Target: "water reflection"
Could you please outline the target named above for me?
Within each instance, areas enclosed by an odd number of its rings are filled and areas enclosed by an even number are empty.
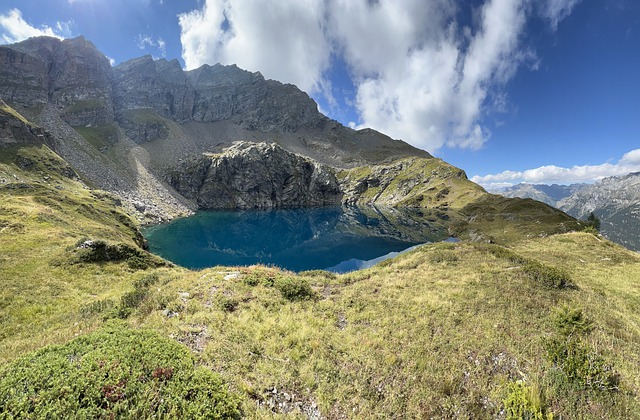
[[[322,208],[264,211],[216,212],[200,212],[193,216],[177,220],[171,223],[148,228],[143,232],[149,243],[151,251],[177,264],[190,268],[201,268],[219,265],[249,265],[258,263],[277,266],[295,271],[331,268],[340,272],[363,267],[356,264],[343,263],[351,260],[369,261],[388,254],[401,251],[417,244],[441,240],[447,236],[442,220],[444,216],[437,213],[429,213],[422,209],[411,209],[403,210],[369,207],[328,207]]]

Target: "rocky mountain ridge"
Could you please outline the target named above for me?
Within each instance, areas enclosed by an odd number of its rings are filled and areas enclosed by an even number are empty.
[[[206,65],[191,71],[183,71],[177,60],[154,60],[148,55],[111,67],[105,56],[83,37],[62,40],[38,36],[16,44],[0,46],[0,97],[21,114],[50,133],[53,148],[74,167],[87,184],[119,194],[133,212],[142,207],[131,203],[144,203],[145,212],[140,214],[141,220],[156,221],[187,213],[197,208],[197,203],[180,196],[165,180],[166,175],[190,160],[199,159],[205,154],[220,153],[238,141],[274,143],[290,152],[336,168],[349,168],[372,163],[382,163],[409,156],[430,157],[428,153],[370,129],[352,130],[322,115],[314,101],[296,87],[265,79],[261,74],[244,71],[236,66]]]
[[[531,198],[548,204],[555,207],[562,200],[578,191],[589,184],[579,183],[567,185],[551,184],[553,185],[541,184],[537,184],[521,183],[510,187],[496,189],[495,192],[507,197]]]
[[[640,173],[631,173],[626,175],[605,178],[592,184],[550,185],[521,184],[498,191],[502,196],[511,197],[532,198],[549,204],[579,219],[585,219],[592,211],[601,221],[601,230],[604,236],[633,250],[640,251],[640,186]]]

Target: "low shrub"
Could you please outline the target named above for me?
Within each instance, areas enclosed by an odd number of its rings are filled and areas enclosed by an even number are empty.
[[[565,337],[583,334],[590,332],[593,327],[593,322],[584,315],[582,309],[577,307],[567,305],[563,305],[555,310],[552,314],[552,320],[558,332]]]
[[[133,330],[120,323],[111,322],[101,330],[78,338],[62,346],[49,346],[20,358],[2,369],[0,373],[0,413],[8,418],[67,418],[71,415],[77,418],[198,418],[227,419],[240,417],[239,396],[229,392],[219,376],[204,368],[196,367],[194,358],[186,347],[155,332],[142,330]]]
[[[539,389],[537,386],[528,385],[522,381],[510,382],[508,394],[504,401],[505,411],[506,418],[510,420],[523,419],[539,420],[552,419],[553,415],[549,412],[546,412],[546,408]]]
[[[295,277],[281,276],[276,278],[274,285],[278,291],[279,290],[283,297],[291,301],[311,299],[315,297],[315,293],[306,279]]]
[[[79,310],[80,314],[83,318],[88,318],[92,316],[110,311],[115,308],[116,304],[113,300],[109,299],[102,299],[86,304],[82,305]]]
[[[168,265],[167,262],[134,246],[123,243],[111,244],[101,240],[91,240],[83,239],[76,244],[75,253],[71,263],[94,263],[117,262],[126,261],[129,268],[136,270],[145,270],[149,268],[160,267]]]
[[[557,337],[549,340],[546,344],[547,357],[554,367],[563,373],[566,382],[585,389],[604,390],[617,390],[619,385],[619,377],[611,365],[607,363],[598,353],[587,344],[580,339],[572,337]]]
[[[562,288],[567,286],[570,282],[570,278],[568,274],[562,270],[541,263],[533,260],[529,260],[523,265],[522,269],[529,278],[546,286],[554,288]]]

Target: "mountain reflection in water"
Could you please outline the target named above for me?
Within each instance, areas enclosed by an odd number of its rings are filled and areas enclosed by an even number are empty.
[[[228,266],[242,266],[256,264],[272,265],[294,271],[329,268],[333,271],[344,272],[370,265],[363,262],[373,260],[372,265],[391,253],[396,253],[421,243],[439,241],[447,237],[446,229],[442,222],[442,215],[421,209],[394,209],[371,207],[326,207],[321,208],[262,211],[204,211],[170,223],[146,228],[143,232],[152,252],[182,266],[195,269],[221,265]]]

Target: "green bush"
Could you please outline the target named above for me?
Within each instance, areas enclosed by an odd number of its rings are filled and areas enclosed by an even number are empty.
[[[297,277],[297,278],[283,276],[281,277],[277,277],[274,284],[277,290],[279,290],[283,297],[291,301],[311,299],[315,297],[315,293],[306,279]]]
[[[82,305],[79,310],[80,314],[83,318],[88,318],[94,315],[102,313],[114,309],[116,305],[114,301],[110,299],[103,299],[86,304]]]
[[[157,273],[151,273],[153,274],[145,275],[133,283],[134,287],[139,289],[144,288],[150,287],[150,286],[155,284],[159,281],[160,277]]]
[[[548,266],[539,262],[531,260],[528,260],[523,266],[522,268],[524,272],[529,278],[546,286],[556,288],[562,288],[567,286],[570,282],[570,278],[567,273],[554,267]]]
[[[133,330],[120,323],[111,323],[101,330],[78,338],[63,346],[49,346],[20,358],[4,368],[0,373],[0,417],[15,418],[144,418],[208,418],[213,419],[236,418],[240,416],[238,396],[228,391],[219,376],[203,368],[196,368],[194,358],[185,346],[151,331]]]
[[[120,262],[125,261],[130,268],[136,270],[143,270],[154,267],[161,267],[167,265],[165,261],[134,246],[123,243],[111,244],[101,240],[94,241],[83,239],[76,244],[75,254],[72,259],[72,263],[91,263]]]
[[[569,306],[570,305],[563,305],[555,310],[552,314],[552,320],[558,332],[563,336],[568,337],[568,336],[584,334],[590,332],[593,327],[592,321],[586,318],[581,308]]]
[[[134,288],[134,290],[130,292],[125,293],[121,298],[120,305],[118,309],[118,317],[123,319],[128,317],[134,309],[138,307],[143,300],[147,297],[148,293],[147,288]]]
[[[547,358],[558,370],[562,372],[567,382],[578,386],[579,388],[601,390],[618,390],[619,380],[618,375],[610,364],[606,363],[604,359],[594,350],[588,345],[581,340],[573,337],[563,337],[561,338],[552,338],[546,344]]]
[[[538,388],[526,384],[522,381],[518,381],[509,383],[509,393],[504,401],[506,418],[510,420],[522,419],[541,420],[554,418],[551,413],[545,413],[545,406]]]

